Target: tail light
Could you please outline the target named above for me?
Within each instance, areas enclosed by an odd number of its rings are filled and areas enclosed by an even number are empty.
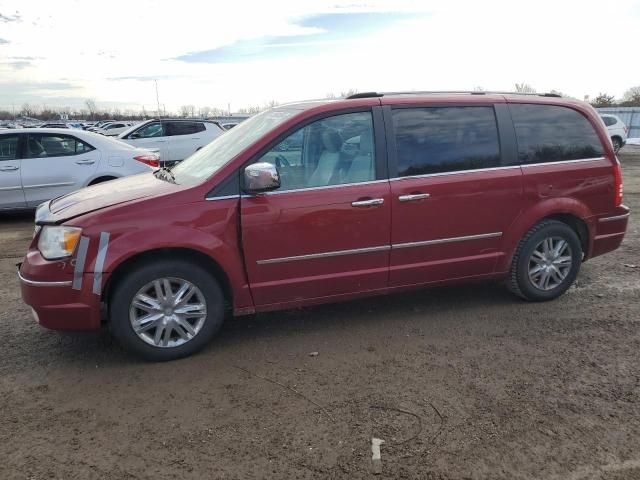
[[[622,205],[623,193],[623,188],[622,173],[620,164],[616,158],[616,162],[614,168],[614,179],[615,183],[614,198],[614,203],[616,207]]]
[[[150,154],[146,154],[135,156],[134,159],[138,161],[148,165],[152,167],[159,167],[160,163],[160,159],[159,155],[152,153],[148,153]]]

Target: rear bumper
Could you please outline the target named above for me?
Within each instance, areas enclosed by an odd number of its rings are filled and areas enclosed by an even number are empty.
[[[43,327],[56,330],[95,330],[99,328],[101,323],[101,301],[100,296],[93,293],[90,288],[93,283],[93,273],[87,273],[83,274],[82,288],[73,290],[71,280],[43,280],[31,278],[27,272],[27,268],[23,264],[19,266],[18,274],[20,281],[23,301],[32,308],[35,320]]]
[[[623,205],[616,209],[612,214],[598,217],[595,221],[595,235],[589,257],[594,257],[609,252],[618,248],[624,239],[630,215],[630,209]]]

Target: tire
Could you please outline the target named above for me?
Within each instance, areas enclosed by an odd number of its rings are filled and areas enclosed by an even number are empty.
[[[580,240],[575,231],[564,223],[553,220],[545,220],[533,227],[520,241],[513,259],[507,286],[513,293],[529,301],[546,301],[554,299],[563,294],[574,282],[578,274],[582,260],[582,248]],[[555,250],[563,248],[559,255],[555,256]],[[562,246],[561,240],[566,243],[566,248]],[[550,238],[552,243],[545,244]],[[569,259],[571,263],[567,266]]]
[[[221,327],[224,317],[224,297],[221,289],[215,278],[203,268],[190,262],[179,260],[161,260],[154,262],[147,262],[140,265],[120,279],[109,299],[109,324],[112,335],[128,351],[150,361],[168,361],[192,355],[206,346]],[[176,298],[186,283],[195,288],[189,297],[190,290],[186,290],[185,302],[177,302]],[[136,333],[133,326],[134,320],[143,320],[140,333]],[[142,292],[147,300],[142,301],[138,299],[136,304],[143,309],[133,305],[134,298]],[[159,328],[161,332],[159,341],[157,335]],[[191,328],[190,332],[184,322],[188,323]],[[160,296],[156,288],[160,284]],[[170,287],[164,281],[159,279],[166,279]],[[166,295],[169,288],[171,295]]]
[[[614,152],[617,154],[622,147],[622,143],[620,138],[618,137],[612,137],[612,141]]]

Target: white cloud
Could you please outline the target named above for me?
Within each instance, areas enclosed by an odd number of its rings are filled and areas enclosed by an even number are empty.
[[[310,0],[209,2],[184,0],[180,2],[131,1],[91,2],[75,0],[0,1],[0,13],[12,18],[9,22],[0,17],[0,37],[8,42],[0,45],[0,104],[28,101],[53,103],[94,96],[99,103],[118,102],[137,108],[155,109],[155,90],[152,80],[108,80],[120,77],[158,77],[161,101],[171,111],[183,104],[238,107],[275,100],[284,101],[321,96],[342,90],[467,89],[479,86],[489,89],[512,90],[515,82],[528,82],[541,91],[556,89],[578,97],[603,91],[619,96],[638,81],[636,64],[626,60],[625,47],[633,45],[640,25],[640,9],[637,2],[626,0],[616,2],[614,15],[599,2],[578,0],[525,2],[491,0],[479,1],[446,0],[427,2]],[[312,36],[322,30],[297,23],[302,16],[322,13],[369,12],[416,12],[416,19],[396,22],[374,32],[339,42],[327,41],[323,48],[307,54],[223,64],[189,63],[169,59],[193,52],[210,50],[242,40],[274,36]],[[38,90],[35,84],[67,83],[73,88]],[[614,38],[621,51],[613,50],[609,38]]]

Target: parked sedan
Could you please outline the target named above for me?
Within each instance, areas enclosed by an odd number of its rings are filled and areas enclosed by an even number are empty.
[[[132,145],[147,148],[158,149],[162,162],[170,164],[183,160],[225,132],[216,122],[200,120],[168,119],[169,120],[150,120],[134,126],[120,134],[118,138],[123,141]]]
[[[150,171],[159,166],[159,157],[156,153],[134,147],[101,135],[74,129],[39,129],[35,130],[0,130],[0,209],[17,209],[34,207],[43,202],[86,186],[129,175]]]
[[[130,122],[113,122],[98,130],[97,133],[107,136],[117,136],[123,132],[131,127],[132,123]]]

